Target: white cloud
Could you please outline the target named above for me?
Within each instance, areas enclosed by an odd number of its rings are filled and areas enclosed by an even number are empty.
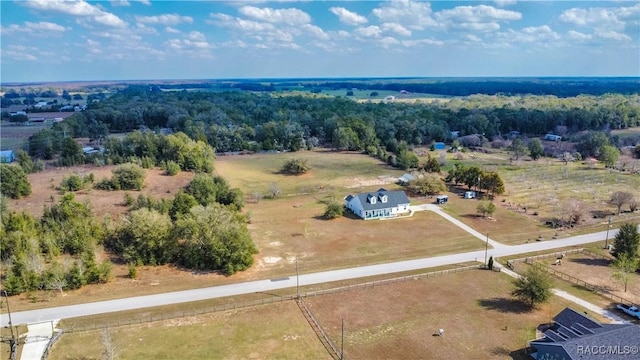
[[[121,19],[117,16],[103,10],[97,6],[90,4],[83,0],[75,1],[53,0],[33,0],[23,3],[27,6],[33,9],[58,12],[82,18],[90,18],[99,23],[105,25],[112,27],[126,27],[126,22]]]
[[[28,47],[21,45],[10,45],[7,49],[3,50],[0,55],[4,60],[5,58],[9,59],[21,61],[36,61],[39,59],[33,54],[40,53],[40,50],[34,47]]]
[[[173,28],[169,26],[168,25],[165,29],[165,32],[170,33],[180,33],[180,30]]]
[[[382,28],[384,31],[388,31],[393,32],[399,35],[406,36],[411,36],[412,32],[401,25],[396,23],[384,23],[383,25],[382,23]]]
[[[53,33],[61,33],[66,31],[67,29],[60,25],[54,23],[48,22],[37,22],[37,23],[26,21],[23,26],[15,24],[10,25],[7,27],[2,27],[2,33],[20,32],[33,33],[37,32],[42,34],[39,35],[50,35]]]
[[[137,23],[136,26],[136,30],[140,33],[147,34],[151,34],[156,35],[159,33],[158,32],[155,28],[144,25],[146,24],[141,23]]]
[[[342,7],[331,7],[329,10],[338,17],[341,22],[346,24],[355,26],[364,24],[368,22],[366,18],[354,12],[348,10]]]
[[[389,48],[394,45],[396,45],[400,43],[397,39],[394,38],[389,36],[386,36],[378,40],[378,44],[385,48]]]
[[[629,41],[632,39],[628,35],[611,30],[596,30],[595,35],[603,39],[621,41]]]
[[[176,25],[182,23],[193,23],[193,18],[189,16],[183,16],[173,13],[175,14],[165,14],[153,16],[135,16],[137,22],[148,24],[158,24],[167,26]]]
[[[270,23],[259,22],[250,20],[246,20],[232,17],[226,14],[220,14],[222,13],[214,14],[213,13],[209,15],[214,19],[214,23],[220,26],[226,27],[243,31],[244,32],[257,32],[273,30],[275,29],[274,25]]]
[[[435,19],[443,26],[448,28],[486,32],[499,30],[500,26],[499,21],[503,21],[518,20],[522,18],[522,14],[518,12],[496,8],[491,6],[482,5],[476,6],[459,6],[452,9],[442,10],[434,15]]]
[[[406,40],[402,41],[402,45],[406,47],[428,46],[439,46],[444,45],[444,42],[439,40],[429,39],[419,39],[417,40]]]
[[[103,53],[103,51],[101,43],[97,41],[95,41],[91,39],[87,39],[85,43],[81,45],[86,48],[89,53],[94,54],[99,54]]]
[[[364,27],[355,29],[354,32],[359,35],[365,37],[377,37],[381,36],[382,32],[382,30],[377,26],[375,26],[371,25],[373,26]]]
[[[592,30],[589,40],[599,39],[621,41],[633,41],[632,37],[624,33],[625,29],[630,26],[636,28],[635,32],[637,35],[637,28],[640,23],[638,20],[640,17],[640,3],[631,7],[589,8],[573,8],[563,11],[559,18],[562,21],[573,25]],[[577,36],[577,34],[583,34],[574,31],[569,33],[570,36]]]
[[[516,4],[518,2],[515,0],[494,0],[495,3],[499,6],[503,7]]]
[[[240,14],[254,19],[271,23],[281,23],[289,25],[301,25],[311,23],[311,16],[305,12],[295,8],[281,9],[263,8],[259,8],[251,6],[244,6],[239,9]]]
[[[321,29],[310,24],[304,24],[300,26],[296,26],[280,28],[274,24],[269,22],[263,22],[232,17],[228,15],[219,13],[213,13],[209,15],[213,19],[206,22],[233,30],[232,35],[237,38],[245,37],[254,42],[253,47],[262,48],[283,48],[298,49],[301,47],[294,43],[294,35],[301,35],[304,33],[308,33],[317,37],[323,38],[323,33]]]
[[[205,41],[206,39],[205,35],[202,33],[198,31],[192,31],[187,35],[185,36],[189,39],[195,41]]]
[[[604,26],[614,29],[623,29],[625,25],[623,21],[620,20],[616,14],[616,12],[611,9],[599,8],[591,8],[587,9],[577,8],[573,8],[564,11],[560,16],[561,21],[580,26],[592,26],[594,25],[599,27]]]
[[[587,41],[592,39],[592,35],[588,34],[586,34],[572,30],[571,30],[567,32],[567,36],[572,40],[579,41]]]
[[[110,2],[112,6],[116,7],[119,6],[124,6],[126,7],[131,6],[130,2],[127,0],[111,0]]]
[[[536,27],[528,27],[524,28],[519,31],[510,29],[506,32],[503,32],[496,35],[496,39],[499,39],[493,45],[499,46],[502,45],[515,44],[513,45],[526,44],[530,48],[535,46],[544,48],[562,45],[562,37],[547,25],[544,25]]]
[[[329,39],[329,35],[324,32],[320,27],[310,24],[306,24],[300,27],[300,29],[301,29],[317,38],[322,39]]]
[[[483,40],[479,37],[473,34],[466,34],[465,37],[467,40],[476,43],[481,43],[482,41]]]
[[[386,3],[381,7],[373,10],[373,14],[384,22],[404,24],[403,25],[412,29],[416,29],[420,30],[429,27],[434,27],[438,25],[432,17],[432,12],[430,3],[424,2],[418,2],[407,0],[400,0]]]

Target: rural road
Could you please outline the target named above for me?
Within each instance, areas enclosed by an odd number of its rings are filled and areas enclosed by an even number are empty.
[[[296,277],[294,273],[287,278],[262,280],[166,293],[112,300],[11,313],[13,325],[52,321],[59,319],[71,318],[106,313],[195,301],[230,296],[271,291],[279,289],[296,287]],[[299,285],[301,286],[401,272],[474,261],[484,261],[485,250],[476,251],[411,260],[388,263],[299,275]],[[556,240],[534,242],[520,245],[508,246],[501,244],[487,251],[487,256],[501,257],[578,245],[604,240],[606,235],[606,231]],[[0,317],[0,325],[5,326],[8,322],[8,315],[4,312]],[[617,233],[618,229],[612,229],[609,233],[609,239],[613,238]]]

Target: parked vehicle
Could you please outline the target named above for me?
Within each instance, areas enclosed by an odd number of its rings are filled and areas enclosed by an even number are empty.
[[[619,304],[615,307],[620,310],[633,317],[640,319],[640,308],[639,308],[635,306],[631,306],[623,304]]]

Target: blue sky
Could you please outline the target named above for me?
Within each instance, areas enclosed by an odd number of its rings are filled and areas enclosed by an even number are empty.
[[[1,0],[0,82],[108,80],[325,77],[476,76],[640,76],[640,1],[516,1],[512,0],[484,1],[217,1],[151,1],[147,0],[81,1],[42,0],[24,1]]]

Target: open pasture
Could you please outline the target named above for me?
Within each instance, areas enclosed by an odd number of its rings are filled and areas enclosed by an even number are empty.
[[[602,222],[604,218],[615,213],[616,208],[606,203],[614,191],[625,191],[634,194],[636,199],[640,199],[640,176],[633,174],[606,169],[599,165],[593,169],[580,162],[570,163],[566,165],[556,160],[544,159],[537,162],[527,162],[525,166],[518,166],[502,167],[499,171],[505,182],[507,190],[506,196],[509,203],[521,209],[526,206],[528,214],[537,213],[541,221],[545,218],[560,218],[568,216],[567,203],[573,200],[583,201],[586,205],[587,212],[584,218],[586,224],[591,225]],[[633,218],[634,214],[625,214],[624,218]],[[625,204],[624,210],[629,210]]]
[[[258,193],[262,197],[271,197],[273,188],[277,187],[280,197],[321,192],[326,193],[337,192],[337,196],[344,193],[347,188],[354,191],[365,186],[392,186],[398,177],[402,175],[404,171],[393,168],[378,160],[363,154],[346,152],[336,152],[328,150],[317,150],[292,153],[267,153],[250,155],[220,156],[215,161],[216,172],[221,175],[234,187],[239,187],[249,199]],[[280,174],[280,170],[286,161],[293,158],[305,159],[311,168],[308,173],[296,176]],[[341,201],[342,197],[336,199]]]
[[[51,124],[35,124],[22,126],[6,121],[0,121],[0,150],[12,150],[17,151],[25,148],[28,138],[41,130],[51,128]]]
[[[321,216],[324,210],[321,200],[312,196],[299,196],[290,198],[273,200],[264,200],[257,204],[251,204],[246,208],[251,214],[250,232],[260,251],[257,260],[257,276],[294,274],[296,258],[301,273],[410,259],[483,249],[484,243],[456,227],[436,214],[427,211],[415,213],[413,217],[389,220],[372,220],[366,221],[347,216],[332,220],[324,220]]]
[[[110,329],[111,340],[118,353],[117,358],[130,360],[143,359],[331,359],[294,301],[273,304],[151,323]],[[104,345],[102,330],[64,334],[52,349],[49,360],[100,359],[103,353]]]
[[[425,359],[444,358],[467,359],[528,359],[522,350],[535,336],[535,326],[547,322],[567,305],[581,312],[582,308],[557,297],[533,311],[511,297],[511,278],[503,274],[481,270],[472,270],[462,272],[306,298],[309,308],[333,342],[341,348],[341,322],[344,318],[344,353],[346,359]],[[136,325],[110,328],[110,336],[122,359],[173,358],[208,359],[261,359],[272,358],[295,359],[327,359],[331,358],[293,300],[266,305]],[[53,348],[49,359],[57,360],[98,358],[103,350],[102,330],[64,334]],[[434,336],[439,328],[446,330],[443,337]]]
[[[449,202],[441,206],[443,210],[471,227],[481,233],[488,234],[491,239],[498,241],[507,245],[517,245],[534,241],[541,237],[546,240],[556,237],[564,236],[565,234],[556,230],[546,227],[541,223],[531,219],[521,213],[511,210],[502,201],[502,197],[499,197],[494,201],[496,205],[496,211],[491,217],[483,218],[477,210],[478,204],[484,199],[465,199],[458,194],[461,190],[457,190],[449,195]]]
[[[512,279],[506,275],[482,270],[464,272],[365,289],[350,292],[307,298],[310,308],[335,344],[340,346],[342,337],[341,322],[344,318],[344,358],[363,359],[506,359],[528,359],[522,350],[535,336],[535,327],[542,323],[546,323],[567,305],[582,312],[582,309],[560,298],[552,297],[550,302],[531,312],[510,295]],[[440,328],[444,329],[444,337],[435,336]]]
[[[562,261],[562,265],[554,265],[555,259],[550,258],[538,260],[538,262],[550,267],[554,270],[581,280],[593,285],[595,285],[612,294],[628,300],[633,303],[640,304],[640,276],[636,273],[629,274],[629,280],[627,284],[627,291],[625,292],[623,283],[613,278],[614,271],[611,264],[613,258],[608,258],[594,257],[584,253],[578,253],[576,254],[570,254]]]

